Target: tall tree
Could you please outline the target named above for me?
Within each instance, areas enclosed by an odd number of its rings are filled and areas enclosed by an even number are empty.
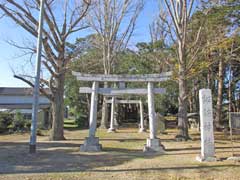
[[[163,11],[166,13],[160,13],[160,17],[165,24],[167,25],[171,40],[176,48],[176,54],[178,74],[177,76],[178,80],[179,91],[178,104],[178,124],[179,132],[176,138],[179,140],[185,140],[189,139],[188,129],[187,114],[188,102],[187,98],[188,94],[187,83],[187,75],[190,70],[194,64],[196,60],[196,55],[200,49],[197,45],[200,35],[201,30],[201,26],[196,32],[194,42],[192,39],[188,38],[188,34],[189,26],[191,20],[191,16],[194,8],[195,0],[161,0],[162,4],[165,4],[165,8],[163,8],[159,11]]]
[[[88,20],[89,24],[99,37],[99,41],[96,41],[96,47],[100,49],[102,53],[102,62],[104,69],[104,74],[110,74],[114,72],[114,68],[116,65],[116,61],[117,53],[122,50],[126,48],[135,28],[137,19],[143,7],[143,0],[93,0],[94,8],[89,12]],[[102,116],[101,127],[106,128],[107,113],[106,98],[104,97],[102,112]],[[105,83],[104,86],[107,87],[107,83]]]
[[[224,83],[229,72],[227,72],[228,68],[228,64],[233,60],[233,52],[236,52],[236,38],[238,33],[239,25],[238,21],[239,17],[239,2],[233,1],[221,0],[223,1],[209,1],[203,2],[203,9],[209,13],[205,18],[205,26],[202,35],[206,38],[203,38],[206,45],[206,49],[205,54],[207,58],[207,61],[215,61],[212,65],[208,66],[208,85],[213,91],[213,95],[216,96],[216,100],[214,124],[216,128],[220,127],[222,123],[224,118],[223,113],[223,104],[226,99],[225,89],[227,88]]]
[[[103,73],[103,68],[101,62],[98,60],[102,58],[101,50],[94,48],[93,44],[96,38],[96,35],[89,35],[84,38],[78,38],[74,44],[68,44],[68,51],[72,53],[77,55],[70,63],[69,65],[72,71],[80,72],[85,73],[97,73],[99,74]],[[71,72],[67,72],[66,76],[65,91],[65,99],[64,97],[65,104],[69,106],[71,112],[75,117],[76,122],[79,127],[86,127],[88,122],[90,105],[90,94],[83,94],[79,93],[79,87],[84,86],[91,86],[91,82],[87,82],[77,81],[75,77],[73,76]]]
[[[83,20],[86,15],[92,0],[83,0],[79,1],[69,0],[59,1],[47,0],[44,9],[44,16],[45,24],[43,30],[43,45],[44,51],[42,59],[42,63],[48,71],[50,75],[49,80],[42,78],[40,92],[44,94],[51,101],[52,107],[52,115],[53,119],[52,126],[52,130],[50,136],[50,140],[60,140],[64,139],[63,122],[64,118],[63,114],[64,110],[64,88],[65,74],[68,68],[68,64],[72,58],[71,54],[66,53],[66,43],[70,35],[71,35],[87,27],[83,24]],[[17,1],[9,0],[0,0],[0,10],[13,21],[29,33],[35,38],[37,37],[38,21],[37,15],[39,11],[40,0],[21,0]],[[34,86],[30,79],[20,76],[15,76],[18,78],[26,82],[31,86]],[[35,51],[35,47],[26,47],[30,50]],[[46,86],[49,88],[50,92],[45,91]]]

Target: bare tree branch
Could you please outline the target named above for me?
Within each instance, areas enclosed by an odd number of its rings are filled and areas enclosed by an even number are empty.
[[[103,58],[102,60],[104,69],[104,73],[107,74],[111,73],[116,62],[116,53],[123,49],[125,49],[132,35],[136,25],[136,21],[143,7],[143,0],[134,1],[124,0],[119,1],[113,0],[94,0],[94,6],[92,10],[88,17],[88,23],[91,28],[96,31],[96,32],[99,37],[100,42],[96,43],[97,47],[102,50]]]
[[[86,24],[83,22],[91,4],[91,0],[83,0],[73,1],[65,0],[63,1],[47,0],[44,5],[44,13],[43,40],[42,42],[43,46],[42,61],[45,68],[49,73],[47,73],[46,79],[41,78],[40,91],[51,100],[53,111],[53,129],[50,140],[59,140],[64,139],[63,134],[63,114],[58,112],[63,112],[63,101],[65,74],[68,70],[68,64],[71,58],[71,55],[67,54],[66,50],[67,38],[74,33],[86,28]],[[0,1],[0,12],[9,17],[10,19],[29,33],[36,39],[38,35],[38,16],[40,0],[23,0],[19,1],[9,0]],[[15,47],[19,48],[27,53],[32,51],[32,54],[36,52],[35,48],[28,46],[24,47],[12,43]],[[24,77],[15,75],[15,77],[23,81],[33,87],[33,83],[25,78]],[[63,14],[59,13],[59,9],[64,2],[65,2]],[[45,85],[49,87],[51,94],[46,93],[44,90]]]
[[[26,83],[33,88],[34,88],[34,84],[30,81],[20,76],[16,75],[14,75],[14,79],[15,78],[19,79]],[[52,94],[48,94],[46,90],[42,88],[39,89],[39,90],[42,94],[48,98],[48,99],[53,100],[52,96],[50,95]]]

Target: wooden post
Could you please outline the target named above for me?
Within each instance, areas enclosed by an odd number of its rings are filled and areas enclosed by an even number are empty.
[[[149,124],[150,135],[150,139],[155,139],[156,137],[156,128],[155,130],[156,124],[155,112],[154,99],[153,88],[153,84],[152,82],[148,82],[148,102]]]
[[[112,97],[111,108],[111,114],[110,125],[110,129],[109,127],[108,132],[115,132],[116,131],[114,125],[114,120],[115,116],[114,118],[115,114],[115,100],[116,102],[115,97]]]
[[[144,126],[144,118],[143,105],[142,101],[139,102],[140,116],[140,127],[139,132],[145,132],[146,130]]]
[[[98,82],[93,82],[92,88],[91,101],[90,111],[89,126],[89,137],[95,137],[96,130],[97,118],[97,111],[98,95],[97,93],[98,89]]]

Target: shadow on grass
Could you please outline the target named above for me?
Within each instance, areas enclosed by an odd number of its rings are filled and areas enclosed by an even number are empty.
[[[137,142],[141,141],[145,142],[146,140],[146,138],[140,138],[142,139],[138,138],[101,138],[100,136],[99,140],[103,142],[104,141],[111,141],[126,142]],[[67,140],[72,141],[82,141],[85,139],[83,138],[73,138],[75,139],[71,138],[67,138]],[[162,141],[160,142],[176,142],[176,140],[174,139],[161,139],[163,138],[159,139]]]
[[[171,170],[175,171],[184,170],[198,170],[205,169],[209,171],[222,171],[222,168],[229,168],[240,167],[237,165],[224,165],[206,166],[201,165],[197,166],[198,165],[194,166],[189,166],[173,167],[169,167],[151,168],[143,168],[123,169],[105,170],[90,170],[90,172],[130,172],[139,171],[143,172],[150,171],[167,171]]]
[[[130,155],[131,154],[135,154],[139,156],[139,155],[143,155],[143,150],[139,149],[129,149],[119,148],[115,148],[103,147],[103,151],[108,152],[115,152],[124,153],[128,153]]]
[[[204,165],[193,165],[187,166],[169,167],[147,168],[141,168],[125,169],[109,170],[105,170],[106,167],[109,167],[121,165],[132,160],[140,158],[145,159],[151,159],[160,156],[166,156],[155,153],[156,154],[149,154],[143,153],[141,149],[136,149],[116,148],[104,147],[103,152],[93,153],[87,153],[79,152],[79,144],[77,144],[66,142],[42,142],[38,143],[37,150],[37,154],[28,154],[28,143],[22,142],[0,142],[0,174],[12,174],[39,173],[78,172],[113,172],[149,171],[164,171],[171,170],[176,171],[190,169],[203,169],[209,171],[216,170],[220,170],[225,167],[240,167],[236,165],[216,165],[210,166]],[[167,149],[167,152],[174,152],[174,155],[184,154],[189,153],[183,151],[192,150],[199,150],[199,148],[194,147],[190,148],[181,148]],[[228,149],[231,147],[217,147],[217,149]],[[95,170],[96,167],[99,170]]]
[[[165,151],[167,151],[171,152],[172,151],[180,151],[195,150],[200,150],[200,147],[189,147],[185,148],[170,148]],[[228,146],[230,147],[222,146],[218,146],[214,148],[217,149],[232,149],[232,147]],[[240,148],[240,146],[234,146],[234,148]]]
[[[61,172],[70,172],[89,171],[95,168],[117,166],[123,164],[132,160],[136,158],[153,158],[159,155],[157,154],[146,155],[140,150],[132,150],[121,148],[103,148],[103,152],[93,153],[89,153],[79,152],[79,144],[60,142],[41,142],[37,144],[37,154],[28,154],[28,143],[18,142],[0,142],[0,174],[7,174],[30,173],[38,173]]]
[[[85,130],[83,129],[82,129],[76,126],[77,127],[73,126],[68,127],[64,125],[64,130],[71,131],[76,131]]]

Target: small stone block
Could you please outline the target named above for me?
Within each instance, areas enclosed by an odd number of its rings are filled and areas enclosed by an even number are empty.
[[[144,128],[140,128],[138,132],[140,133],[145,132],[146,132],[146,129]]]
[[[107,132],[110,133],[115,133],[116,131],[116,129],[110,128],[109,128]]]
[[[240,162],[240,156],[235,156],[227,158],[227,160],[232,161]]]
[[[215,157],[205,157],[207,158],[201,157],[200,155],[196,157],[196,160],[200,162],[216,162],[217,160],[217,158]]]
[[[85,152],[98,152],[102,150],[102,146],[103,145],[99,144],[99,138],[97,137],[86,137],[84,143],[85,144],[80,145],[80,151]]]
[[[153,139],[149,139],[148,137],[147,141],[147,145],[146,143],[143,150],[145,152],[156,152],[165,153],[165,149],[163,145],[160,143],[160,139],[157,138]]]

